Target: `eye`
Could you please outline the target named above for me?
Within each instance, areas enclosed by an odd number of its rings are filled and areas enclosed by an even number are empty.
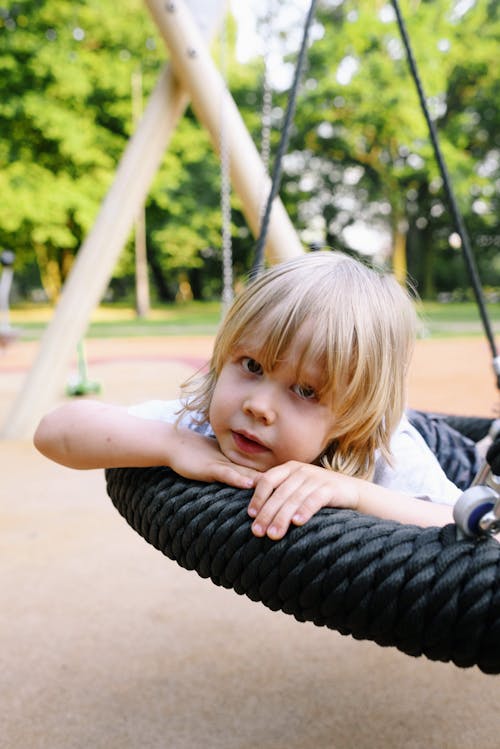
[[[292,387],[293,392],[299,397],[305,400],[317,400],[318,398],[316,391],[311,386],[297,384]]]
[[[255,359],[248,357],[242,357],[241,364],[244,370],[249,373],[255,375],[259,375],[263,373],[263,369],[261,365]]]

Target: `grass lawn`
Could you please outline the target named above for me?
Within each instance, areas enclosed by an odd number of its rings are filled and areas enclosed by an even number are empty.
[[[167,305],[151,310],[147,319],[138,319],[132,308],[115,305],[103,305],[95,309],[86,335],[91,338],[180,335],[185,336],[194,335],[213,335],[217,330],[221,317],[221,302],[187,302]],[[53,315],[53,308],[46,305],[14,308],[10,313],[10,323],[12,327],[21,329],[23,340],[33,340],[39,338]]]
[[[103,305],[96,309],[92,316],[87,336],[93,338],[146,336],[205,335],[213,335],[217,330],[221,317],[221,304],[217,301],[212,302],[190,302],[167,305],[153,309],[147,319],[137,319],[133,309],[116,305]],[[432,302],[419,305],[419,313],[422,320],[422,336],[429,337],[472,336],[485,335],[477,306],[472,303],[443,303]],[[48,306],[15,307],[10,313],[10,325],[21,330],[23,340],[35,340],[39,338],[53,315],[53,309]],[[495,335],[500,335],[500,304],[489,304],[486,309]]]
[[[472,302],[456,303],[423,302],[419,307],[419,313],[424,329],[424,334],[433,337],[444,337],[470,335],[485,335],[484,330],[478,306]],[[486,310],[494,335],[500,335],[500,303],[486,305]]]

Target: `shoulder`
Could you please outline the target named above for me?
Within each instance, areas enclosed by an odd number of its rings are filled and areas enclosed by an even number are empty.
[[[413,426],[405,415],[404,415],[398,425],[391,438],[391,450],[396,450],[398,451],[413,448],[424,453],[428,453],[432,455],[431,451],[420,432]]]
[[[212,437],[213,433],[210,424],[201,421],[199,412],[184,411],[184,403],[179,399],[166,401],[160,400],[151,400],[128,407],[128,413],[141,418],[172,423],[178,423],[179,426],[191,429],[201,434]]]
[[[415,497],[446,504],[454,504],[461,491],[447,478],[437,459],[433,454],[420,433],[409,423],[408,419],[404,416],[393,434],[391,441],[392,465],[390,465],[381,457],[377,458],[375,470],[374,482],[386,487],[407,493]]]
[[[151,400],[141,403],[133,405],[128,408],[128,413],[137,417],[146,419],[169,422],[173,422],[177,419],[178,415],[182,408],[181,401],[177,399],[168,401],[158,400]]]

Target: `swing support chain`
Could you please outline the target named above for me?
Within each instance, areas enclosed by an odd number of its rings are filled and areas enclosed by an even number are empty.
[[[233,268],[231,222],[231,191],[230,168],[230,157],[225,107],[227,103],[226,98],[228,77],[227,66],[227,25],[224,17],[221,32],[221,49],[220,58],[221,73],[224,83],[224,90],[220,105],[220,135],[219,139],[220,151],[220,172],[221,190],[220,197],[222,232],[222,273],[223,277],[222,290],[222,302],[223,314],[227,312],[233,300]]]
[[[281,182],[283,159],[286,153],[290,137],[290,133],[296,106],[296,101],[301,78],[305,63],[309,34],[314,18],[317,0],[311,0],[304,27],[301,44],[296,63],[293,81],[289,94],[287,107],[279,145],[274,164],[270,190],[262,217],[260,231],[255,250],[254,262],[250,274],[250,279],[259,276],[264,266],[264,252],[274,199],[278,194]]]

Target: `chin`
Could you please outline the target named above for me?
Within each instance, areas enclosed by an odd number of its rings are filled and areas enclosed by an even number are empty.
[[[253,469],[259,471],[264,471],[268,468],[263,466],[258,462],[260,461],[244,456],[238,455],[232,458],[231,458],[233,462],[239,465]]]
[[[263,472],[267,470],[272,466],[268,465],[263,465],[261,461],[257,458],[249,456],[245,456],[240,454],[239,453],[235,454],[230,451],[224,454],[234,463],[260,472]]]

